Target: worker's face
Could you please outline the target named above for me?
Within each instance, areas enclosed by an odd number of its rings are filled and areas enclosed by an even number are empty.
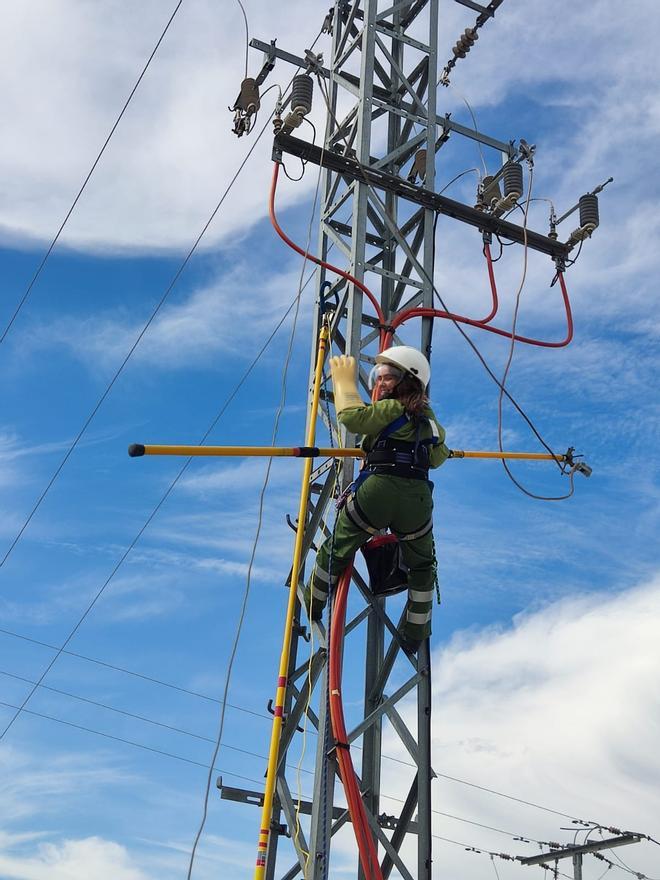
[[[376,392],[375,396],[376,400],[385,399],[392,396],[395,388],[401,379],[401,374],[397,371],[393,370],[386,365],[381,365],[375,377],[374,385]]]

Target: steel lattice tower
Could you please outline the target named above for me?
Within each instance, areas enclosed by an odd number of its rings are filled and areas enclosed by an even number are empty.
[[[438,0],[337,0],[331,13],[332,51],[329,63],[307,51],[305,59],[255,39],[250,44],[266,53],[260,82],[278,58],[315,73],[327,108],[327,125],[322,149],[282,131],[275,138],[274,159],[288,152],[321,166],[320,240],[317,253],[323,261],[337,264],[370,289],[379,301],[386,327],[402,309],[433,306],[434,221],[440,212],[480,230],[487,242],[492,232],[551,256],[560,272],[571,245],[512,224],[485,201],[477,209],[435,193],[435,154],[453,132],[500,151],[505,163],[488,185],[493,188],[507,167],[532,155],[522,139],[519,148],[458,124],[436,112]],[[364,663],[362,671],[363,712],[348,736],[349,744],[362,739],[360,786],[385,879],[394,871],[405,880],[431,880],[431,678],[428,640],[413,659],[400,650],[396,622],[388,612],[392,601],[374,597],[360,572],[354,570],[352,592],[361,594],[365,605],[347,625],[348,639],[362,640]],[[298,603],[292,637],[274,803],[265,870],[266,880],[292,880],[306,869],[306,880],[328,880],[332,837],[349,819],[346,809],[335,805],[336,763],[327,712],[327,636],[324,625],[313,623],[313,653],[306,648],[308,622],[301,603],[305,566],[298,582]],[[323,268],[318,273],[311,376],[326,303],[332,312],[332,338],[335,351],[356,357],[364,390],[383,327],[359,288]],[[336,470],[332,460],[318,466],[311,476],[311,499],[304,528],[303,557],[309,577],[315,546],[332,532],[334,490],[346,488],[353,476],[353,460],[344,458]],[[406,797],[397,817],[381,813],[382,737],[385,722],[411,758]],[[304,714],[319,734],[312,799],[296,804],[287,776],[287,755]],[[466,30],[444,71],[446,75],[474,41],[476,30],[491,18],[503,0],[493,0],[486,6],[467,0],[455,1],[479,13],[474,28]],[[289,831],[298,858],[287,871],[277,865],[278,836]],[[223,798],[256,805],[263,804],[262,792],[226,787],[218,780]],[[418,344],[423,353],[430,354],[432,322],[422,317]],[[325,392],[324,428],[336,442],[331,395]],[[400,701],[415,698],[417,703],[416,724],[405,724]],[[295,836],[297,811],[310,817],[309,840],[301,828]],[[401,852],[405,839],[416,839],[416,860]],[[354,436],[344,435],[344,445],[354,445]]]

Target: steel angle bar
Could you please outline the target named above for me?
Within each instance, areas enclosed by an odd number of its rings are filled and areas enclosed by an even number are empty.
[[[322,222],[327,222],[346,202],[349,198],[353,197],[355,181],[351,179],[346,179],[340,174],[336,174],[332,185],[328,200],[331,204],[322,215]],[[336,194],[338,189],[342,182],[347,183],[347,188],[337,199]]]
[[[365,266],[365,270],[369,272],[373,272],[387,278],[402,282],[404,284],[422,289],[425,287],[424,283],[413,279],[407,278],[399,273],[387,270],[366,261]]]
[[[288,679],[292,682],[295,682],[304,674],[308,672],[310,664],[310,659],[308,658],[292,672]],[[322,648],[317,648],[311,659],[314,664],[318,659],[323,650]]]
[[[459,4],[478,12],[482,15],[489,17],[493,17],[495,12],[488,9],[489,8],[478,3],[473,0],[454,0]]]
[[[397,243],[421,278],[425,277],[425,273],[423,268],[416,255],[407,241],[401,234],[397,226],[390,217],[386,209],[374,189],[370,187],[370,203],[374,205],[390,232],[392,237]]]
[[[399,855],[398,851],[394,848],[370,810],[365,805],[365,813],[370,826],[377,839],[378,839],[389,857],[394,863],[399,871],[404,880],[414,880],[414,879]]]
[[[342,66],[361,43],[362,37],[362,30],[358,30],[352,41],[346,47],[340,57],[335,59],[334,66],[337,68]]]
[[[409,27],[415,19],[427,5],[428,0],[415,0],[417,1],[410,4],[410,10],[408,14],[401,19],[401,27],[405,29]]]
[[[343,52],[347,41],[358,29],[355,24],[355,20],[360,4],[360,0],[354,0],[352,8],[345,21],[342,20],[342,35],[337,46],[335,53],[335,57],[338,57]]]
[[[474,128],[467,127],[451,120],[449,114],[442,117],[438,116],[437,120],[439,127],[456,133],[471,139],[478,141],[487,146],[492,147],[500,152],[505,153],[511,158],[517,154],[517,150],[511,142],[505,143],[482,133]]]
[[[393,667],[397,655],[400,649],[400,645],[397,639],[392,638],[380,668],[379,673],[373,683],[370,695],[370,699],[374,701],[381,701],[385,685]],[[404,608],[399,619],[399,624],[397,629],[404,623],[406,612]]]
[[[378,13],[375,20],[379,23],[394,14],[408,9],[410,5],[410,0],[398,0],[400,1]]]
[[[383,168],[394,163],[399,160],[398,165],[400,166],[404,164],[412,153],[426,140],[426,133],[419,133],[410,140],[402,143],[382,158],[371,164],[374,168]]]
[[[300,714],[301,716],[304,712],[315,728],[318,730],[319,722],[316,714],[309,706],[304,710],[305,702],[304,703],[305,696],[303,693],[306,689],[304,685],[302,690],[295,685],[291,685],[293,695],[295,698],[297,703],[301,700],[303,700],[303,710]],[[305,684],[308,684],[307,680]]]
[[[428,53],[430,48],[429,45],[411,37],[407,33],[399,32],[385,22],[377,24],[376,31],[421,51]]]
[[[394,705],[415,687],[422,677],[422,673],[418,671],[390,697],[385,699],[348,734],[348,742],[350,743],[363,734],[366,729],[376,720],[382,717],[389,707]]]
[[[409,286],[410,278],[410,274],[413,268],[412,262],[407,257],[400,273],[403,279],[396,285],[392,296],[391,305],[392,311],[398,311],[400,307],[400,302],[403,297],[405,289]],[[424,241],[425,231],[425,227],[424,223],[420,223],[411,242],[410,246],[414,254],[419,258],[419,253]],[[418,296],[416,293],[413,298]]]
[[[427,120],[426,116],[414,111],[412,105],[403,105],[400,107],[393,107],[388,99],[384,99],[374,96],[372,102],[375,107],[382,108],[385,112],[396,115],[407,120],[411,120],[415,123],[422,125],[426,124]]]
[[[304,870],[309,849],[304,832],[296,818],[296,809],[286,779],[280,774],[278,774],[276,785],[282,811],[283,811],[290,830],[292,842],[301,867]]]
[[[362,622],[368,618],[370,611],[369,605],[360,611],[346,626],[345,629],[345,633],[347,634],[358,627]]]
[[[339,231],[333,226],[332,221],[324,221],[324,229],[327,236],[338,248],[344,257],[350,257],[351,249],[350,244],[343,240]],[[349,233],[350,235],[350,227],[348,227]]]
[[[401,716],[393,705],[389,705],[386,711],[387,716],[392,726],[417,766],[418,768],[420,763],[418,745]],[[435,776],[434,772],[431,770],[432,775]]]
[[[337,233],[349,237],[352,235],[352,228],[346,224],[333,220],[324,221]],[[376,247],[383,247],[384,243],[383,237],[367,232],[366,235],[366,242]]]
[[[394,850],[398,853],[407,833],[409,833],[412,818],[417,802],[418,777],[416,774],[412,783],[400,813],[397,825],[391,838],[390,842]],[[383,880],[388,880],[395,862],[386,853],[381,866],[381,871],[383,876]]]
[[[413,99],[413,103],[417,105],[424,119],[427,120],[427,109],[418,96],[414,88],[405,75],[402,69],[393,56],[377,32],[375,36],[376,43],[389,62],[401,83],[399,89],[403,88]]]
[[[281,60],[285,61],[305,70],[307,69],[308,63],[305,58],[290,53],[268,43],[252,38],[249,43],[251,47],[270,54]],[[329,77],[330,71],[321,65],[318,69],[325,77]]]

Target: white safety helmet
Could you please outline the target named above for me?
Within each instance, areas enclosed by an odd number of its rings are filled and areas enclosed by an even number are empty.
[[[431,378],[431,372],[429,363],[425,356],[418,350],[409,346],[394,346],[377,355],[375,359],[376,364],[388,364],[397,367],[420,381],[425,390]]]

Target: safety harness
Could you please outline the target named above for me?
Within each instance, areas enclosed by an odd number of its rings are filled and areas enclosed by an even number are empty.
[[[415,417],[416,436],[414,441],[395,439],[389,436],[411,421],[411,417],[404,413],[384,428],[367,454],[365,468],[371,474],[391,475],[413,479],[428,480],[428,473],[430,465],[429,447],[439,444],[439,433],[435,422],[425,416]],[[431,431],[431,436],[425,439],[421,438],[422,424],[427,424]]]

